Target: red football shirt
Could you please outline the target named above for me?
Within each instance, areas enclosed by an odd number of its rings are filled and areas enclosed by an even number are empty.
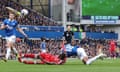
[[[41,57],[43,62],[50,64],[60,64],[61,60],[56,56],[49,53],[40,53],[40,57]]]
[[[115,51],[116,45],[114,41],[110,41],[110,49],[111,51]]]

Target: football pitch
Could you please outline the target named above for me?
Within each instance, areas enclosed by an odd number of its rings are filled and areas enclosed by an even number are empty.
[[[63,65],[28,65],[20,63],[17,61],[12,61],[12,60],[5,63],[6,62],[0,61],[0,72],[120,72],[120,59],[112,60],[113,59],[98,60],[92,64],[90,65],[84,65],[80,60],[76,59],[68,59],[67,63],[66,63]]]

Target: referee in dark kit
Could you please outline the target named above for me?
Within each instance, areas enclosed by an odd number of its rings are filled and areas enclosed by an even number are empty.
[[[64,41],[65,40],[67,44],[70,44],[71,42],[74,38],[74,34],[71,30],[71,26],[69,25],[68,24],[67,29],[64,33],[63,36]]]

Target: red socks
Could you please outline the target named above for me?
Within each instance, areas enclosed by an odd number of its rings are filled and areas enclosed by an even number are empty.
[[[34,61],[25,61],[22,63],[29,64],[35,64]]]

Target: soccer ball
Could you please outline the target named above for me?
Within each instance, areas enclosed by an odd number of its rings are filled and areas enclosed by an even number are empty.
[[[27,9],[22,9],[21,12],[21,14],[25,16],[29,14],[27,13],[29,13]]]

